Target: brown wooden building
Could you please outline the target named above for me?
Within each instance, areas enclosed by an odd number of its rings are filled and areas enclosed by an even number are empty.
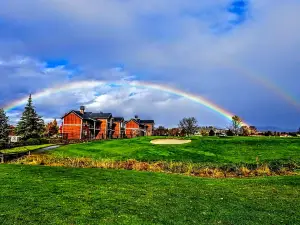
[[[99,113],[85,112],[85,107],[81,106],[79,111],[73,110],[65,114],[62,118],[62,125],[60,129],[63,137],[70,140],[75,139],[98,139],[121,138],[127,137],[129,138],[139,136],[149,136],[153,135],[154,124],[154,120],[146,120],[132,119],[126,122],[123,117],[113,117],[111,113],[105,113],[101,112]]]
[[[153,135],[154,125],[154,120],[141,120],[137,118],[136,118],[125,122],[125,133],[126,137],[130,138],[140,136],[151,136]]]
[[[125,122],[123,117],[113,117],[112,134],[112,138],[124,138],[125,136]]]
[[[81,106],[80,111],[73,110],[66,114],[62,118],[63,122],[62,123],[62,128],[61,128],[63,136],[67,139],[106,139],[110,136],[111,132],[112,122],[112,113],[102,113],[104,112],[97,113],[85,112],[85,108]]]

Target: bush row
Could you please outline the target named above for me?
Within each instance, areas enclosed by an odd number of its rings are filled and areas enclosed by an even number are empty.
[[[0,141],[0,149],[6,149],[18,147],[33,145],[48,144],[49,144],[49,140],[44,138],[31,138],[27,140],[22,140],[18,142],[14,143],[9,143],[2,141]]]

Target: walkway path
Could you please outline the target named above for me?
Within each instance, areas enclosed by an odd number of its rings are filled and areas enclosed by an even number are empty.
[[[10,161],[15,160],[24,156],[28,155],[32,153],[38,153],[38,154],[47,152],[48,151],[53,150],[60,147],[60,145],[53,145],[55,146],[51,146],[35,150],[25,152],[9,154],[0,154],[0,163],[2,163]]]
[[[60,145],[53,145],[55,146],[51,146],[39,149],[35,151],[32,152],[36,153],[43,153],[47,151],[53,150],[60,147]]]

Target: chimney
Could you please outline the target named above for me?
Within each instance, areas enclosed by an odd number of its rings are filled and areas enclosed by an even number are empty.
[[[140,120],[138,115],[135,115],[135,120],[138,122],[140,122]]]
[[[83,114],[84,114],[85,110],[85,106],[80,106],[80,113]]]

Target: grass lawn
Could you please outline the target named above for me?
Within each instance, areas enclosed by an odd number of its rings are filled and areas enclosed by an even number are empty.
[[[62,157],[84,157],[96,159],[105,159],[120,160],[135,159],[139,161],[175,161],[201,163],[205,162],[212,163],[255,163],[258,156],[260,162],[279,160],[287,161],[291,160],[300,162],[300,138],[286,138],[264,137],[238,137],[228,138],[206,137],[193,137],[191,143],[180,145],[152,145],[149,140],[159,137],[142,137],[140,138],[128,139],[110,140],[95,142],[70,145],[61,147],[50,153],[55,156]]]
[[[25,146],[19,147],[8,149],[0,150],[0,153],[8,154],[13,153],[18,153],[30,151],[39,149],[47,147],[52,146],[52,144],[42,144],[44,145],[39,145]]]
[[[114,170],[71,168],[15,165],[9,165],[1,164],[0,169],[0,224],[198,224],[300,224],[300,176],[265,177],[244,179],[208,179],[156,173]]]

